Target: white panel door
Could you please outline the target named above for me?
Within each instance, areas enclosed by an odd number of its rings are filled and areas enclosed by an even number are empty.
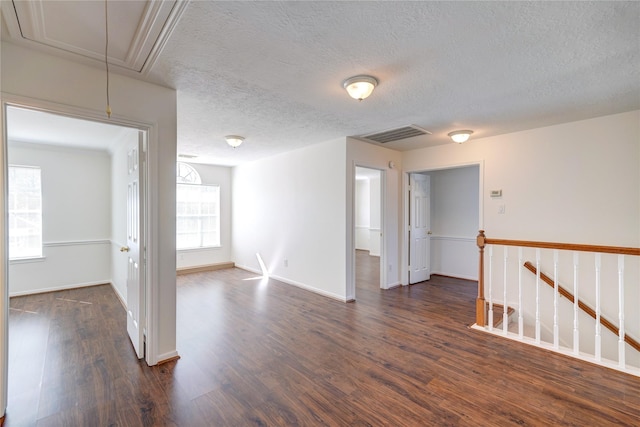
[[[412,284],[431,279],[430,278],[430,176],[418,174],[410,174],[410,255],[410,266],[409,283]]]
[[[141,172],[141,155],[144,135],[141,131],[138,141],[130,141],[127,150],[128,165],[127,194],[127,246],[120,250],[127,252],[127,330],[138,358],[144,358],[144,329],[145,325],[144,300],[144,270],[141,265],[141,222],[142,214],[141,203],[142,193],[140,176]]]

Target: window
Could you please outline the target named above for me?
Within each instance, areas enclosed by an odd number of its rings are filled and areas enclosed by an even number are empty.
[[[220,219],[219,215],[220,197],[219,186],[201,184],[201,178],[195,169],[186,163],[177,163],[177,192],[176,196],[177,202],[177,221],[176,228],[177,236],[176,241],[178,250],[187,249],[220,246]]]
[[[8,206],[9,220],[9,258],[13,259],[42,257],[42,203],[41,180],[41,171],[39,167],[19,166],[9,165],[9,174],[8,178],[9,190]]]

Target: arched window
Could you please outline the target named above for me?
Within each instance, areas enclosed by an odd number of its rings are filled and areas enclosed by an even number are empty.
[[[200,176],[196,170],[190,165],[182,162],[177,162],[177,183],[192,184],[202,184]]]
[[[212,247],[220,247],[220,191],[219,186],[202,184],[202,179],[194,167],[185,163],[177,162],[176,217],[176,246],[178,250]]]

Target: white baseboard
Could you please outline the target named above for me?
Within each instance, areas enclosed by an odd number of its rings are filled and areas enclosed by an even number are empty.
[[[616,361],[611,361],[607,359],[603,358],[599,361],[596,360],[594,356],[583,352],[576,354],[569,348],[562,345],[558,348],[554,348],[553,344],[542,341],[538,344],[535,339],[529,337],[519,338],[518,334],[508,332],[506,336],[501,329],[493,329],[493,331],[489,331],[487,327],[483,327],[473,324],[470,328],[500,337],[508,339],[543,349],[594,364],[599,366],[603,366],[612,369],[640,377],[640,369],[632,366],[621,367]]]
[[[402,284],[400,281],[398,281],[387,285],[385,289],[390,289],[395,288],[403,285]]]
[[[434,275],[439,275],[444,276],[461,279],[473,281],[478,281],[477,277],[468,276],[455,273],[444,272],[438,271],[432,271],[431,274]]]
[[[337,300],[343,302],[347,302],[348,300],[346,297],[336,294],[319,289],[308,285],[278,276],[270,276],[270,277],[287,284],[291,285],[313,292],[317,294]]]
[[[302,283],[279,276],[275,275],[270,275],[269,277],[289,285],[295,286],[308,291],[343,302],[347,302],[348,300],[346,297],[319,289]],[[247,266],[241,265],[236,265],[236,267],[256,274],[262,275],[261,271]]]
[[[236,264],[235,267],[249,272],[257,274],[262,275],[262,271],[258,269],[255,269],[251,267],[243,265]]]
[[[123,307],[124,307],[125,311],[127,310],[127,304],[125,299],[116,286],[111,282],[110,284],[113,290]]]
[[[44,293],[53,292],[64,290],[79,288],[94,286],[102,285],[111,284],[111,279],[106,279],[102,281],[80,283],[67,285],[57,286],[49,288],[45,288],[23,291],[14,292],[10,291],[9,293],[9,297],[21,296],[28,295]]]
[[[211,264],[182,267],[176,269],[176,274],[179,275],[190,274],[204,272],[233,268],[235,263],[231,262],[222,262],[218,263]]]
[[[157,364],[161,364],[169,361],[174,359],[178,359],[180,357],[177,350],[161,354],[157,356]]]

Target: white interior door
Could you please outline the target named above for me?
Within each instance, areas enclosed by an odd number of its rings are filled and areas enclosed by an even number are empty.
[[[127,246],[120,249],[127,253],[127,331],[139,360],[144,357],[144,329],[145,325],[144,300],[144,270],[141,265],[141,219],[143,214],[140,202],[142,198],[141,179],[141,162],[144,133],[140,131],[138,141],[132,141],[128,143],[127,152],[128,175],[127,184]]]
[[[430,279],[430,238],[431,234],[430,227],[430,176],[418,174],[410,174],[410,249],[410,264],[409,283],[412,284]]]

